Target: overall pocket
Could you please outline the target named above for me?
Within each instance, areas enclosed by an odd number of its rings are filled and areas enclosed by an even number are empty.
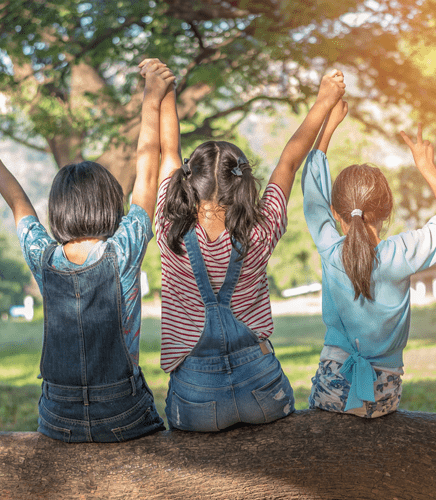
[[[51,423],[46,420],[40,415],[38,419],[38,432],[39,432],[53,439],[56,439],[70,444],[71,438],[71,430],[69,429],[57,426]]]
[[[252,391],[252,393],[259,405],[265,417],[265,422],[270,422],[286,416],[295,411],[293,391],[289,381],[282,371],[281,371],[280,375],[262,387]]]
[[[93,429],[97,440],[101,442],[106,442],[111,441],[108,435],[115,436],[116,440],[120,442],[152,434],[156,432],[165,430],[164,423],[157,411],[152,398],[148,392],[144,390],[144,395],[140,401],[128,410],[116,416],[98,421],[93,422]]]
[[[145,435],[155,423],[151,417],[151,410],[149,407],[139,418],[127,425],[122,426],[115,428],[110,429],[116,438],[118,442],[122,442],[127,440]]]
[[[181,398],[176,392],[172,391],[170,406],[170,414],[168,417],[172,426],[178,429],[187,431],[210,432],[215,432],[219,431],[217,424],[217,419],[216,402],[214,401],[199,403],[193,403]]]

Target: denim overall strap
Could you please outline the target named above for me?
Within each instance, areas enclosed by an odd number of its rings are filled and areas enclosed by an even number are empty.
[[[202,299],[206,307],[209,305],[220,303],[225,306],[229,307],[232,295],[239,278],[240,273],[242,266],[243,260],[237,261],[239,255],[238,251],[232,248],[229,264],[224,281],[216,297],[210,284],[206,266],[203,258],[197,236],[194,227],[185,234],[184,239],[185,244],[193,271]],[[236,243],[239,249],[240,244]]]
[[[195,230],[191,230],[183,237],[197,284],[205,304],[205,315],[204,326],[200,337],[190,353],[176,369],[171,372],[166,411],[170,427],[186,430],[211,432],[223,429],[239,422],[256,423],[265,423],[287,415],[294,410],[294,401],[292,389],[268,343],[260,342],[258,336],[242,321],[237,318],[230,307],[231,298],[240,275],[242,263],[238,252],[233,246],[224,282],[215,298]]]
[[[217,301],[224,306],[229,307],[234,290],[239,279],[243,263],[243,259],[237,260],[240,255],[238,251],[242,246],[239,242],[235,242],[237,249],[232,245],[230,260],[226,273],[224,281],[218,293],[217,297]]]
[[[57,243],[52,243],[44,250],[42,260],[42,269],[44,269],[47,265],[48,267],[48,263],[52,255],[56,249],[58,245]]]
[[[230,303],[233,292],[240,275],[242,260],[238,260],[239,252],[232,247],[230,261],[223,284],[216,297],[210,283],[198,240],[194,229],[185,234],[184,239],[190,261],[198,287],[205,305],[205,322],[201,336],[188,357],[192,359],[193,356],[209,357],[224,356],[223,360],[228,359],[228,354],[252,346],[257,346],[259,341],[258,337],[242,322],[236,319],[230,308]]]
[[[113,245],[109,242],[102,257],[96,262],[88,266],[66,271],[55,269],[49,265],[48,259],[53,250],[49,246],[43,259],[44,325],[44,342],[41,360],[41,373],[46,383],[83,389],[85,399],[89,387],[105,387],[125,381],[133,380],[133,364],[125,342],[122,324],[122,301],[119,272],[116,254]]]

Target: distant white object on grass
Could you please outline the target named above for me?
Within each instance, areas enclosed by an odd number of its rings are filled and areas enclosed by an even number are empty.
[[[24,300],[24,306],[11,306],[9,310],[9,314],[13,317],[24,317],[28,321],[32,321],[34,314],[34,299],[30,296],[26,296]]]
[[[312,283],[314,284],[306,285],[282,291],[282,296],[286,298],[317,292],[322,290],[322,285],[319,283]]]
[[[140,276],[141,284],[141,296],[143,297],[149,294],[150,290],[148,280],[147,273],[143,271],[141,271],[141,278]]]

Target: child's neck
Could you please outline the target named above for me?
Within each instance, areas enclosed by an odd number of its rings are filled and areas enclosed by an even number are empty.
[[[225,209],[214,202],[201,202],[198,211],[198,221],[205,231],[208,237],[209,241],[215,241],[225,229]]]
[[[87,259],[88,255],[92,248],[98,241],[105,240],[105,237],[82,237],[68,242],[63,246],[65,255],[69,261],[73,263],[78,265],[82,265]]]

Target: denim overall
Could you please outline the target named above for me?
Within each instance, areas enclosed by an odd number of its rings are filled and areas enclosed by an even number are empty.
[[[122,299],[117,257],[112,244],[108,243],[104,255],[96,262],[78,270],[61,271],[49,266],[49,260],[57,245],[50,245],[44,252],[42,265],[44,306],[44,340],[40,368],[43,381],[39,408],[38,431],[50,437],[68,442],[116,442],[139,437],[165,428],[155,408],[152,394],[147,385],[140,369],[134,368],[123,334],[121,309]]]
[[[192,351],[185,359],[170,375],[166,412],[170,428],[192,431],[212,432],[221,430],[240,422],[255,424],[270,422],[283,417],[294,411],[294,398],[291,386],[271,348],[269,341],[263,342],[242,322],[236,319],[230,308],[231,299],[241,271],[242,260],[237,261],[239,253],[232,247],[230,261],[222,287],[216,297],[211,286],[196,234],[194,228],[185,235],[184,240],[197,285],[205,306],[205,322],[202,334]]]

